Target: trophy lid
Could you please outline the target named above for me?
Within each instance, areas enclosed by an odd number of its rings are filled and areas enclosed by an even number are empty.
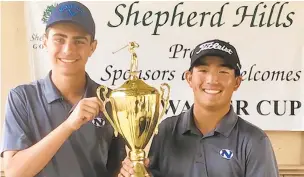
[[[155,94],[157,95],[159,94],[158,90],[153,87],[150,86],[143,81],[139,79],[128,79],[123,85],[116,89],[115,89],[111,92],[111,96],[113,97],[132,96],[138,96]]]

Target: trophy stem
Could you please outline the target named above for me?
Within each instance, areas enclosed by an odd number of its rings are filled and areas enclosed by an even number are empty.
[[[147,171],[147,170],[144,164],[145,156],[145,151],[141,149],[134,149],[136,150],[131,150],[129,153],[129,157],[132,163],[133,163],[135,174],[130,177],[151,177]]]

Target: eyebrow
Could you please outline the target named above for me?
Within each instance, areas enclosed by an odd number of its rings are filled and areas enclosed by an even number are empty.
[[[72,38],[75,39],[83,39],[87,41],[88,43],[88,39],[84,36],[76,36]]]
[[[223,64],[218,65],[221,67],[225,67],[230,69],[234,69],[233,68],[231,65],[223,63]],[[200,63],[199,65],[207,66],[209,65],[205,62]]]
[[[231,65],[227,64],[220,64],[220,66],[225,67],[232,69],[233,67]]]
[[[89,40],[84,36],[74,36],[73,39],[83,39],[87,41],[88,43]],[[67,38],[67,35],[59,33],[57,33],[52,36],[59,36],[65,38]]]

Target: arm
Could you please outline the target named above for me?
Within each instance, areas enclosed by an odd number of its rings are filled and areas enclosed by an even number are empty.
[[[96,98],[90,98],[80,101],[76,108],[66,121],[59,126],[40,141],[33,145],[30,136],[31,131],[27,123],[29,118],[27,114],[27,108],[21,96],[16,91],[11,91],[8,98],[6,110],[6,115],[4,127],[4,135],[1,152],[3,152],[4,162],[4,169],[6,176],[11,177],[19,176],[28,177],[34,176],[42,170],[52,158],[68,137],[83,124],[91,119],[101,107],[96,101]]]
[[[149,169],[153,176],[154,177],[161,177],[160,169],[159,164],[159,160],[161,144],[161,139],[160,141],[161,136],[159,134],[154,136],[152,142],[149,152],[148,157],[150,161],[149,165]]]
[[[4,170],[7,177],[15,177],[19,176],[30,177],[34,176],[42,170],[47,164],[55,154],[65,141],[72,133],[72,129],[63,123],[50,133],[44,138],[40,141],[34,145],[26,149],[18,151],[11,151],[9,150],[4,152],[3,157],[4,155]]]
[[[252,145],[247,156],[246,165],[246,173],[245,177],[258,177],[256,176],[263,177],[279,177],[278,167],[277,164],[274,152],[272,148],[271,142],[267,136],[263,136],[265,137],[262,137],[258,140],[252,143]]]
[[[112,177],[113,176],[117,176],[121,167],[121,163],[126,157],[126,152],[125,143],[121,135],[118,135],[118,137],[113,137],[109,150],[108,156],[107,167],[108,170]]]

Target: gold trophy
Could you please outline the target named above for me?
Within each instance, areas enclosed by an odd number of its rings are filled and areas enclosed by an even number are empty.
[[[167,83],[161,84],[160,89],[161,93],[156,89],[148,85],[137,76],[138,72],[138,60],[134,49],[140,46],[136,42],[131,42],[123,48],[128,47],[131,54],[130,76],[126,82],[118,88],[113,90],[107,98],[108,88],[104,86],[98,86],[97,93],[98,98],[104,102],[105,105],[110,102],[112,109],[112,119],[106,111],[103,112],[107,119],[114,129],[115,136],[117,136],[119,132],[125,140],[127,145],[130,150],[129,157],[133,164],[135,173],[132,177],[148,177],[150,176],[144,165],[145,153],[144,149],[154,133],[157,134],[158,130],[158,125],[162,116],[163,116],[168,105],[170,91],[170,87]],[[160,111],[161,100],[163,103],[163,109]],[[102,92],[104,101],[101,96],[101,90]]]

